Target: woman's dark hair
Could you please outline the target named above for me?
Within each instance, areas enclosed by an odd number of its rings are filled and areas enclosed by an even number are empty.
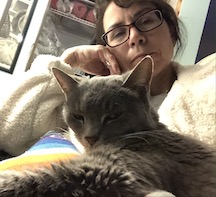
[[[105,45],[105,44],[101,39],[102,34],[105,33],[103,27],[103,22],[104,14],[108,6],[111,2],[113,2],[117,5],[123,8],[127,8],[131,6],[132,4],[136,2],[151,3],[159,10],[160,10],[162,14],[164,19],[167,23],[170,30],[171,35],[176,45],[176,54],[178,53],[181,48],[183,48],[183,43],[182,38],[183,40],[182,34],[180,30],[179,25],[180,24],[184,27],[182,23],[178,18],[174,10],[170,5],[168,2],[170,0],[97,0],[95,1],[96,15],[97,20],[96,23],[96,31],[94,40],[94,44],[100,44]]]

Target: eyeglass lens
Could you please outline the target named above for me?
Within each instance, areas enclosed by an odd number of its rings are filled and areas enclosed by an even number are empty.
[[[162,15],[160,11],[158,10],[152,10],[140,16],[137,20],[132,23],[128,25],[123,25],[113,29],[108,32],[103,36],[104,40],[109,46],[114,47],[122,44],[128,40],[130,32],[130,28],[134,26],[140,31],[142,32],[146,32],[154,29],[162,24]]]

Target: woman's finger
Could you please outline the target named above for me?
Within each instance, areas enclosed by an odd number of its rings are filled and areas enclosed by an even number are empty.
[[[121,72],[119,66],[119,65],[115,56],[105,47],[104,46],[103,50],[99,51],[99,56],[101,60],[106,66],[110,71],[111,76],[113,74],[120,74]]]
[[[77,67],[77,66],[84,71],[93,74],[101,75],[116,74],[120,74],[120,71],[118,63],[115,57],[109,50],[109,49],[102,45],[81,45],[83,46],[78,46],[70,48],[65,50],[61,56],[61,59],[72,66],[73,67]]]

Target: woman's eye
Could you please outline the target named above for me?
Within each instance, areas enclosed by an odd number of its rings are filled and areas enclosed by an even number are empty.
[[[120,38],[125,36],[126,34],[126,30],[127,32],[126,28],[116,28],[115,31],[114,29],[110,35],[111,35],[111,40]]]
[[[152,23],[154,21],[151,19],[146,19],[139,22],[143,25],[147,25]]]
[[[75,120],[76,118],[76,120],[81,122],[84,123],[84,116],[82,115],[76,114],[74,114],[72,115]]]
[[[115,33],[115,37],[120,37],[125,35],[125,31],[119,31]]]

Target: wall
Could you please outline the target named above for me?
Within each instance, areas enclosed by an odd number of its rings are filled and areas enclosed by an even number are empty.
[[[210,4],[209,9],[206,20],[203,33],[201,39],[200,45],[199,46],[198,53],[196,58],[196,62],[197,62],[208,55],[212,54],[212,53],[216,52],[216,0],[211,0]]]
[[[182,55],[177,58],[177,59],[181,64],[186,65],[194,64],[195,62],[199,46],[203,30],[207,14],[210,2],[210,0],[201,0],[197,1],[191,0],[183,0],[181,10],[179,16],[180,19],[184,24],[187,30],[187,43],[184,51]]]

